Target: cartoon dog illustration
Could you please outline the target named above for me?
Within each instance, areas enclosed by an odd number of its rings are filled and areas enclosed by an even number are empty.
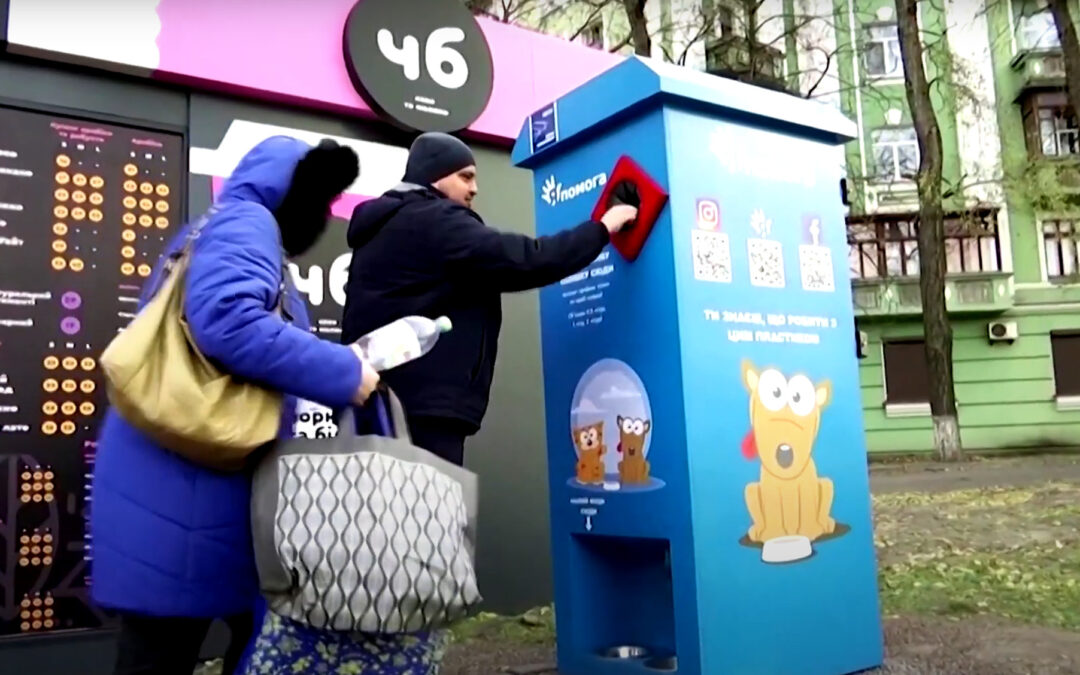
[[[789,378],[773,367],[760,371],[748,360],[742,363],[742,380],[750,394],[750,414],[751,430],[743,445],[744,456],[751,460],[755,454],[761,459],[760,481],[746,485],[745,497],[752,523],[747,536],[751,541],[761,543],[784,535],[801,535],[813,540],[835,531],[836,524],[830,513],[834,495],[834,487],[831,479],[818,477],[812,451],[820,426],[822,410],[830,402],[832,391],[828,380],[814,385],[805,375],[797,374]]]
[[[624,484],[641,484],[649,482],[650,464],[645,460],[644,451],[646,438],[651,429],[651,422],[647,420],[628,418],[617,416],[617,423],[619,428],[620,440],[617,449],[622,458],[618,465],[620,482]]]
[[[604,479],[604,464],[603,457],[606,452],[606,447],[603,441],[603,422],[573,429],[573,439],[578,451],[579,459],[577,463],[576,475],[579,482],[585,484],[602,484]]]

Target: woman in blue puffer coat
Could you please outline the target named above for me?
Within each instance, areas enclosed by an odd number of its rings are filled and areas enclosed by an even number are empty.
[[[258,589],[249,522],[250,476],[247,472],[222,473],[198,466],[159,446],[110,410],[101,429],[93,481],[90,532],[92,597],[96,603],[121,615],[120,648],[115,673],[125,675],[140,673],[191,675],[208,628],[215,618],[225,618],[234,632],[224,672],[232,672],[251,634]],[[321,340],[311,333],[304,303],[286,279],[284,258],[299,255],[315,243],[328,225],[330,203],[358,176],[358,159],[353,151],[328,140],[316,147],[288,137],[273,137],[257,145],[241,161],[216,201],[216,208],[195,241],[185,288],[185,313],[197,348],[227,372],[286,394],[281,435],[291,435],[296,396],[334,408],[363,403],[378,383],[378,375],[363,363],[356,349]],[[188,233],[185,227],[168,246],[166,256],[182,248]],[[284,288],[286,319],[273,311]],[[159,263],[146,288],[155,288],[161,271]]]

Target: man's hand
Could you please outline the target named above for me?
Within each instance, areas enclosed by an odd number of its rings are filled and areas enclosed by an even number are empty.
[[[353,397],[353,404],[359,406],[364,404],[377,387],[381,379],[379,374],[363,357],[361,350],[356,344],[350,346],[357,357],[361,366],[361,383]]]
[[[601,220],[602,224],[606,227],[610,234],[618,232],[625,226],[636,218],[638,213],[638,209],[632,206],[620,204],[612,207],[602,216]]]

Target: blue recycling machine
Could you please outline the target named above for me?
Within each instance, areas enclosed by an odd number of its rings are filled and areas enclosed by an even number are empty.
[[[670,672],[690,674],[835,675],[868,669],[883,662],[883,647],[841,187],[844,143],[855,137],[854,125],[832,107],[674,66],[632,57],[537,112],[527,121],[512,153],[515,163],[534,171],[536,232],[548,236],[620,202],[639,205],[639,218],[584,271],[540,293],[559,667],[562,675],[592,675]]]

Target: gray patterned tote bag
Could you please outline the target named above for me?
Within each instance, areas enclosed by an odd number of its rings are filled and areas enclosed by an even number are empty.
[[[351,410],[341,416],[337,437],[322,439],[281,439],[260,462],[253,477],[252,528],[260,585],[271,610],[290,619],[319,629],[382,634],[419,632],[443,627],[465,616],[481,601],[473,564],[477,508],[477,476],[411,443],[400,401],[386,389],[394,432],[392,436],[358,435]]]

